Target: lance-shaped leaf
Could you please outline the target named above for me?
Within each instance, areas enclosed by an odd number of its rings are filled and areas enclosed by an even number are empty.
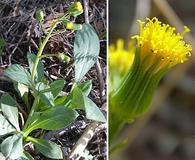
[[[0,115],[0,136],[2,136],[10,133],[16,131],[16,130],[6,119],[1,113]]]
[[[2,142],[1,147],[1,151],[3,155],[7,158],[12,159],[17,159],[21,156],[23,152],[22,135],[23,134],[17,133],[19,134],[14,134],[14,135],[7,138]]]
[[[65,82],[64,80],[57,80],[53,82],[50,84],[51,91],[53,95],[54,98],[56,98],[62,90],[64,88]]]
[[[67,98],[66,103],[70,103],[66,106],[69,108],[74,109],[81,109],[85,110],[86,114],[86,118],[90,119],[91,120],[103,122],[107,122],[106,121],[105,117],[101,111],[97,106],[91,99],[87,97],[86,92],[82,91],[78,86],[75,86],[73,90],[70,94],[71,95]]]
[[[31,86],[31,79],[30,74],[26,69],[21,66],[17,64],[14,64],[10,66],[4,71],[6,72],[4,72],[6,76],[7,76],[11,79],[17,82],[24,84],[28,86]]]
[[[40,98],[41,102],[48,106],[50,106],[50,107],[54,106],[54,98],[52,92],[51,94],[51,90],[48,84],[45,84],[41,82],[39,82],[39,84],[38,82],[36,86],[37,92],[38,90],[41,94],[40,93]]]
[[[26,138],[33,143],[38,151],[39,151],[45,156],[49,158],[56,159],[61,159],[63,158],[63,154],[61,149],[60,146],[59,146],[55,143],[48,140],[41,139],[37,139],[30,137]]]
[[[106,122],[105,116],[103,114],[94,102],[89,98],[85,95],[83,94],[85,109],[86,114],[86,118],[93,120],[102,122]]]
[[[76,34],[75,40],[74,43],[74,50],[75,68],[75,81],[77,82],[81,81],[81,80],[84,76],[94,64],[96,61],[99,54],[100,48],[99,38],[98,37],[94,29],[90,24],[86,23],[85,23],[82,28],[82,30],[79,30]]]
[[[82,83],[78,83],[77,86],[81,89],[83,93],[85,93],[86,96],[88,96],[92,88],[92,81],[90,80],[88,80]]]
[[[34,159],[29,153],[24,151],[21,157],[16,160],[34,160]]]
[[[25,132],[29,133],[30,132],[33,130],[40,128],[48,130],[56,130],[61,129],[67,126],[71,123],[74,122],[78,115],[79,114],[75,111],[71,109],[66,108],[63,106],[55,106],[57,107],[53,107],[43,112],[42,113],[33,124],[28,127]]]
[[[6,93],[2,95],[1,98],[1,109],[4,115],[8,120],[18,131],[20,130],[19,126],[18,117],[18,107],[17,107],[18,105],[16,101],[7,93]]]
[[[67,108],[76,109],[84,109],[83,93],[82,93],[81,89],[77,86],[75,85],[74,89],[72,91],[69,95],[67,99],[66,100],[66,105],[69,107]]]

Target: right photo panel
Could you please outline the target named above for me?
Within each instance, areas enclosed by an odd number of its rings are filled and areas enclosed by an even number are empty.
[[[109,160],[195,160],[195,62],[195,52],[194,54],[195,39],[194,35],[195,29],[195,2],[192,0],[144,0],[111,0],[109,3],[109,17],[108,78],[108,93],[109,121],[108,125],[109,131]]]

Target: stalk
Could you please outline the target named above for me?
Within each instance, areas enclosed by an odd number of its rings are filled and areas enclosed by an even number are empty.
[[[32,74],[31,77],[33,84],[35,81],[35,76],[39,60],[41,59],[41,56],[45,47],[45,46],[47,43],[49,39],[50,38],[53,31],[59,22],[58,20],[56,21],[52,24],[52,25],[50,30],[48,34],[41,44],[35,60],[34,65],[32,70]],[[32,117],[36,109],[37,103],[38,105],[39,97],[38,95],[35,91],[34,94],[35,99],[33,103],[33,105],[31,109],[27,120],[25,124],[24,129],[26,129],[27,128]],[[35,90],[34,88],[33,90]]]
[[[33,103],[33,105],[31,109],[27,120],[23,129],[24,130],[27,128],[30,121],[34,113],[39,100],[38,96],[36,97],[35,98],[35,99]]]
[[[59,22],[60,21],[57,21],[52,24],[54,25],[52,25],[50,30],[48,34],[44,40],[42,44],[41,42],[40,48],[37,54],[34,64],[32,71],[32,77],[31,75],[32,82],[34,82],[36,70],[37,70],[38,63],[40,59],[46,44],[47,44],[48,41],[51,36],[52,33],[55,28]]]

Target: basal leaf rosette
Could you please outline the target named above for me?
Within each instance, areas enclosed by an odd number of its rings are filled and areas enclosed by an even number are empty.
[[[152,97],[157,86],[160,80],[166,72],[176,65],[184,62],[188,60],[191,55],[192,47],[183,40],[183,34],[189,31],[188,27],[184,27],[185,29],[183,33],[175,33],[175,28],[161,22],[155,17],[151,19],[146,18],[147,22],[146,23],[142,21],[138,20],[140,27],[140,34],[132,37],[132,38],[137,40],[137,43],[133,65],[123,79],[119,87],[110,94],[110,110],[113,114],[117,115],[120,119],[128,122],[129,121],[137,117],[143,113],[148,110]]]

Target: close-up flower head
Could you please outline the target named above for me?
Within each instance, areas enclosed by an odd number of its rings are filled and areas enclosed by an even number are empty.
[[[177,154],[171,155],[157,154],[166,148],[168,152],[172,153],[165,144],[171,144],[173,141],[166,136],[165,132],[171,133],[176,140],[177,135],[171,132],[172,126],[171,117],[178,116],[175,120],[179,123],[184,117],[184,112],[188,110],[190,105],[194,107],[193,99],[187,99],[188,94],[192,93],[194,81],[193,74],[194,74],[192,64],[194,63],[193,46],[194,41],[191,35],[193,31],[191,23],[183,23],[176,15],[170,4],[162,0],[153,0],[154,6],[147,1],[136,1],[136,9],[132,1],[127,3],[133,7],[125,8],[128,5],[122,2],[119,4],[114,0],[111,6],[111,10],[117,13],[110,12],[111,23],[110,28],[110,37],[109,56],[109,72],[108,76],[109,84],[109,148],[111,159],[115,160],[122,159],[143,160],[147,159],[152,160],[167,158],[172,160]],[[177,129],[178,133],[187,136],[187,132],[183,131],[183,133]],[[177,115],[179,108],[181,113],[180,116]],[[158,10],[161,14],[151,11]],[[191,136],[195,131],[194,126],[192,131]],[[178,98],[180,94],[186,96]],[[117,9],[120,6],[125,10]],[[192,109],[193,115],[195,115],[195,110]],[[127,45],[132,41],[132,45]],[[157,149],[162,144],[162,148]],[[155,146],[158,151],[154,150]],[[170,126],[162,126],[166,124]],[[159,128],[160,132],[156,132]],[[169,116],[170,118],[166,120]],[[165,131],[170,128],[170,130]]]
[[[140,34],[132,37],[133,38],[137,39],[137,47],[140,47],[140,57],[143,59],[147,57],[150,57],[150,64],[160,61],[159,68],[160,69],[164,67],[170,68],[176,65],[177,64],[182,63],[188,60],[189,56],[191,56],[192,47],[183,40],[183,36],[184,34],[177,33],[175,32],[175,28],[167,24],[164,24],[155,17],[151,19],[147,18],[146,17],[146,22],[139,20],[138,21],[140,25]],[[184,29],[185,29],[183,33],[189,32],[190,30],[185,25]]]

